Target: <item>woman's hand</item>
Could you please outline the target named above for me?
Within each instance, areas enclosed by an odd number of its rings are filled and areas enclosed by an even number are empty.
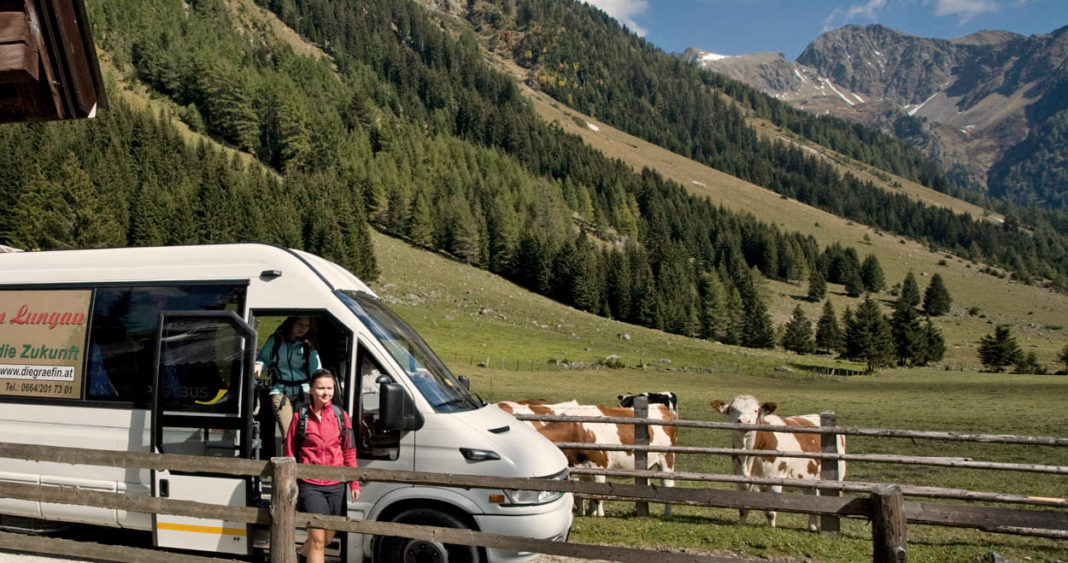
[[[357,501],[359,499],[361,491],[360,489],[350,489],[351,493],[351,498],[353,502]]]

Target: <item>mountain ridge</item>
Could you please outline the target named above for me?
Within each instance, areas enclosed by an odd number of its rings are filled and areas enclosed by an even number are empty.
[[[842,27],[815,38],[796,60],[747,55],[710,60],[699,58],[700,50],[690,48],[680,58],[744,82],[801,109],[819,114],[829,113],[894,134],[942,162],[955,177],[1000,197],[1009,197],[1019,205],[1039,204],[1061,209],[1068,201],[1067,189],[1040,184],[1026,174],[1035,167],[1026,143],[1041,144],[1040,135],[1049,135],[1047,121],[1068,109],[1064,86],[1068,79],[1068,25],[1048,33],[1025,36],[1011,32],[986,30],[952,40],[918,37],[880,25]],[[811,83],[825,84],[824,88],[800,87],[804,76]],[[797,78],[784,82],[779,78],[792,75]]]

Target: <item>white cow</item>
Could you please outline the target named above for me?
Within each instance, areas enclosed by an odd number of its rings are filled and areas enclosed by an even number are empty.
[[[634,426],[629,424],[562,422],[547,423],[526,421],[535,429],[554,442],[578,442],[607,445],[634,445]],[[634,417],[633,408],[581,405],[574,401],[564,403],[548,404],[541,401],[524,401],[520,402],[501,402],[496,404],[501,409],[514,414],[551,414],[567,416],[606,417]],[[571,467],[586,467],[608,469],[635,469],[633,451],[607,451],[595,449],[570,449],[562,449]],[[650,426],[650,445],[674,446],[676,442],[676,426]],[[666,453],[648,452],[646,469],[653,469],[664,472],[674,471],[674,453]],[[649,407],[649,419],[675,420],[676,416],[667,406],[658,404]],[[599,500],[589,502],[587,513],[598,516],[604,516],[603,503]],[[674,487],[674,479],[663,479],[663,486]],[[592,476],[596,482],[606,482],[604,475]],[[665,516],[671,517],[671,506],[665,505]],[[580,501],[576,498],[576,508],[583,514]]]
[[[735,475],[754,478],[818,480],[821,474],[821,460],[804,458],[765,456],[731,456]],[[815,427],[820,426],[820,416],[815,414],[793,416],[785,418],[771,414],[778,406],[774,403],[760,403],[751,395],[738,395],[726,404],[719,400],[712,401],[711,406],[735,423],[752,424]],[[737,449],[812,452],[821,452],[821,435],[813,433],[774,432],[761,430],[737,430],[733,432],[733,447]],[[782,492],[782,486],[739,483],[738,490]],[[845,460],[838,460],[838,480],[844,479],[846,467]],[[766,511],[770,526],[776,527],[777,511]],[[838,435],[838,453],[845,453],[845,435]],[[810,515],[809,530],[817,530],[817,515]],[[739,510],[741,523],[745,522],[749,511]],[[815,489],[805,489],[809,494],[816,494]]]

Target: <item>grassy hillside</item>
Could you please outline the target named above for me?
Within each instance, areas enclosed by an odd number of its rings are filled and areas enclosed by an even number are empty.
[[[1068,296],[1050,290],[1018,283],[979,272],[980,265],[944,253],[934,252],[914,241],[886,234],[798,202],[698,163],[625,133],[564,106],[542,93],[523,87],[544,119],[558,123],[564,130],[580,135],[587,143],[608,155],[628,163],[637,170],[648,167],[685,186],[693,193],[706,196],[731,209],[748,212],[788,230],[814,236],[821,246],[839,242],[847,246],[855,246],[861,255],[874,254],[884,269],[889,286],[900,282],[911,268],[923,290],[935,272],[942,275],[954,300],[952,313],[936,321],[944,331],[948,346],[944,364],[952,368],[962,367],[977,368],[976,348],[978,339],[993,330],[993,324],[1011,324],[1024,352],[1035,351],[1042,363],[1055,367],[1054,358],[1068,341]],[[777,325],[785,323],[794,306],[800,302],[810,318],[818,318],[820,306],[798,300],[806,294],[807,286],[768,282],[776,301],[770,307]],[[960,211],[975,212],[974,206],[899,178],[890,177],[911,189],[931,204],[940,203]],[[848,306],[855,308],[857,300],[846,297],[841,286],[831,286],[831,297],[839,314]],[[885,293],[879,296],[885,302],[893,301],[893,297]],[[973,307],[979,308],[979,315],[969,315],[968,310]]]
[[[650,168],[688,188],[694,194],[706,196],[728,208],[751,213],[784,229],[814,236],[821,246],[836,242],[855,247],[862,257],[869,252],[877,257],[886,273],[888,286],[900,281],[911,268],[924,289],[932,273],[941,273],[954,299],[953,312],[937,321],[944,332],[948,347],[943,366],[953,369],[978,367],[975,348],[979,337],[992,331],[995,323],[1010,323],[1025,352],[1035,351],[1040,362],[1056,370],[1054,358],[1068,340],[1068,330],[1061,328],[1068,318],[1068,296],[979,273],[977,265],[925,249],[922,245],[855,224],[720,172],[626,134],[565,107],[538,92],[523,88],[541,116],[571,133],[580,134],[586,143],[609,156],[622,160],[635,169]],[[320,58],[328,58],[279,22],[275,15],[246,0],[232,0],[228,5],[238,26],[267,31],[299,51]],[[799,303],[813,320],[819,315],[819,306],[798,299],[806,294],[806,285],[771,281],[766,283],[770,311],[777,326],[785,323],[793,307]],[[125,81],[105,68],[119,86],[111,91],[139,108],[143,103],[177,116],[181,108],[167,98],[151,95],[137,80]],[[857,301],[846,296],[841,286],[830,286],[831,297],[839,314]],[[947,196],[891,176],[891,180],[922,193],[932,202]],[[206,137],[189,131],[178,119],[172,120],[192,145]],[[571,330],[582,339],[602,327],[591,325]],[[516,75],[517,67],[497,58],[494,63]],[[966,210],[967,205],[950,199],[946,205],[959,205],[959,210]],[[893,300],[889,293],[878,296],[884,301]],[[978,315],[967,314],[972,307],[978,308]],[[789,132],[778,131],[770,134],[789,136]],[[744,351],[757,358],[762,352]],[[848,164],[849,160],[838,156],[834,158]],[[535,358],[515,358],[529,362]],[[859,167],[853,173],[864,174]]]
[[[748,350],[625,325],[567,308],[478,270],[378,234],[374,242],[383,276],[374,288],[423,335],[455,372],[471,377],[473,390],[489,401],[530,398],[612,404],[618,393],[668,389],[679,393],[682,418],[720,420],[708,401],[746,393],[778,403],[786,414],[835,410],[842,426],[955,430],[975,432],[1063,435],[1063,413],[1068,404],[1068,377],[981,374],[974,371],[886,370],[875,376],[822,376],[806,371],[806,366],[861,368],[820,357]],[[870,529],[865,522],[846,521],[841,539],[824,538],[804,531],[807,520],[799,515],[780,515],[781,530],[769,531],[761,514],[751,514],[749,526],[737,526],[734,511],[677,507],[675,521],[634,518],[629,505],[610,502],[608,519],[577,518],[572,536],[575,541],[610,543],[811,561],[856,561],[870,558]],[[969,561],[992,550],[1017,560],[1052,561],[1068,557],[1068,547],[1061,542],[912,525],[910,529],[910,561]],[[1016,475],[954,469],[920,468],[854,463],[847,469],[851,480],[935,485],[1049,496],[1065,495],[1063,476]],[[849,452],[973,457],[977,460],[1068,464],[1068,452],[1052,452],[1044,449],[849,438]],[[678,462],[679,471],[730,472],[728,458],[709,456],[681,456]],[[726,446],[730,439],[723,433],[685,429],[680,432],[680,445]],[[622,369],[564,369],[557,361],[592,363],[614,353],[629,367]]]
[[[648,167],[688,188],[693,194],[705,196],[728,208],[751,213],[784,229],[814,236],[821,246],[837,242],[856,248],[861,257],[870,252],[877,257],[885,270],[888,286],[898,282],[912,268],[923,290],[932,273],[941,273],[955,302],[951,314],[938,320],[949,346],[943,366],[953,369],[977,367],[976,341],[999,323],[1010,323],[1025,352],[1035,351],[1040,362],[1056,370],[1054,357],[1068,340],[1068,331],[1061,327],[1068,318],[1068,296],[978,273],[977,265],[925,249],[922,245],[850,222],[720,172],[626,134],[565,107],[538,92],[523,88],[543,119],[559,124],[565,131],[581,135],[585,142],[608,156],[622,160],[636,170]],[[227,3],[236,26],[278,38],[298,52],[321,59],[329,57],[299,37],[277,19],[275,15],[255,5],[251,0],[232,0]],[[772,281],[766,283],[770,311],[776,325],[783,325],[795,305],[800,304],[813,320],[819,315],[818,305],[799,300],[806,292],[805,284],[792,284]],[[168,98],[152,95],[135,79],[123,81],[106,67],[107,74],[120,85],[111,91],[138,108],[144,103],[175,116],[182,110]],[[959,201],[892,176],[889,181],[922,194],[930,204],[940,200],[960,211],[975,211]],[[830,286],[831,297],[839,314],[857,301],[845,296],[841,286]],[[172,120],[192,145],[207,137],[192,132],[176,118]],[[523,76],[515,66],[495,58],[495,64],[517,76]],[[789,133],[766,124],[767,134],[791,137]],[[851,160],[831,155],[837,161],[850,165]],[[883,292],[878,298],[888,302],[893,297]],[[587,326],[571,332],[585,336]],[[967,314],[972,307],[979,309],[976,315]],[[854,174],[866,174],[861,168],[854,168]],[[100,57],[106,66],[109,57]],[[241,153],[248,163],[253,159]],[[762,353],[747,351],[756,357]]]

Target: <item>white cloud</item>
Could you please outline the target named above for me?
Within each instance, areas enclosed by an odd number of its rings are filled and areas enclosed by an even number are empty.
[[[962,23],[967,21],[979,14],[989,12],[994,12],[999,10],[999,4],[994,0],[933,0],[935,7],[935,16],[959,16]],[[931,0],[925,0],[925,4],[929,4]]]
[[[877,21],[876,11],[886,6],[886,0],[869,0],[866,4],[858,5],[853,5],[846,9],[835,8],[824,20],[824,24],[823,31],[829,31],[854,20],[859,16],[863,16],[868,20],[873,21]]]
[[[600,9],[618,21],[639,36],[644,37],[648,31],[641,27],[635,22],[633,18],[645,11],[649,3],[645,0],[585,0],[590,4]]]

